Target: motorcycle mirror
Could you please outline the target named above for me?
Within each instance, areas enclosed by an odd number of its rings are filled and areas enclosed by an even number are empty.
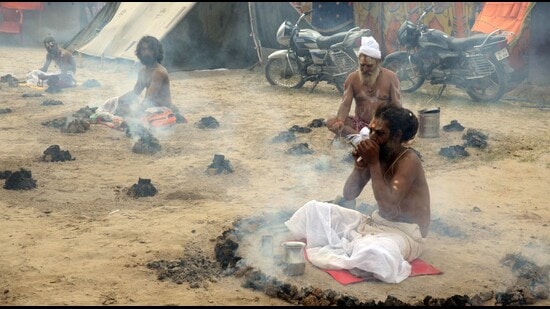
[[[431,12],[433,9],[435,5],[434,1],[433,3],[432,1],[431,4],[426,8],[426,12]]]
[[[412,16],[418,12],[422,7],[421,6],[417,6],[414,10],[408,13],[407,18],[408,19],[410,20]]]
[[[304,15],[307,16],[311,14],[312,12],[312,10],[307,11],[303,12]]]

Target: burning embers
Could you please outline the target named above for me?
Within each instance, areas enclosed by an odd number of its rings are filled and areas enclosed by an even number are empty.
[[[151,131],[140,124],[135,123],[127,127],[126,132],[126,137],[131,137],[135,135],[139,137],[132,149],[133,153],[148,154],[155,154],[161,150],[161,146],[158,139],[153,135]]]
[[[219,123],[214,117],[210,116],[206,117],[201,118],[201,120],[195,124],[196,127],[202,129],[214,129],[219,127]]]
[[[8,74],[1,77],[0,78],[0,83],[9,83],[7,84],[11,87],[17,87],[20,82],[19,80],[10,74]]]
[[[61,162],[74,160],[76,159],[71,156],[70,152],[65,150],[61,150],[59,145],[50,145],[43,153],[42,160],[48,162],[54,162],[61,161]]]
[[[300,155],[313,154],[314,152],[314,150],[310,149],[308,143],[301,143],[294,145],[285,151],[287,154],[296,155]]]
[[[0,179],[6,179],[3,189],[14,190],[28,190],[36,188],[36,180],[32,178],[32,171],[22,168],[18,171],[13,172],[8,170],[6,171],[0,172]],[[75,160],[68,151],[64,151],[60,149],[59,145],[51,145],[44,151],[41,160],[47,162],[51,162],[62,161],[60,162]]]
[[[58,118],[48,121],[42,123],[43,126],[48,126],[56,128],[59,128],[62,133],[83,133],[90,129],[90,124],[88,120],[90,116],[95,113],[96,108],[91,108],[87,106],[80,109],[72,115],[71,120],[67,117],[62,117]]]
[[[32,189],[36,187],[36,181],[32,177],[32,171],[21,168],[19,171],[12,172],[10,171],[5,171],[1,173],[3,178],[5,176],[6,181],[3,187],[4,189],[13,190],[28,190]]]
[[[215,154],[213,160],[213,161],[208,167],[206,171],[207,174],[212,175],[218,175],[224,173],[233,173],[233,169],[232,165],[229,160],[226,160],[224,155],[219,154]]]
[[[138,197],[144,197],[153,196],[157,193],[157,189],[152,185],[151,180],[152,179],[147,179],[139,178],[138,183],[133,185],[132,186],[128,191],[127,193],[129,196],[137,198]]]
[[[282,299],[294,305],[313,306],[453,306],[476,306],[487,305],[491,302],[495,305],[519,305],[534,304],[537,299],[543,299],[548,297],[548,289],[545,285],[548,281],[550,265],[540,267],[522,257],[520,254],[509,254],[501,262],[511,267],[514,272],[518,274],[518,280],[514,286],[509,288],[504,292],[481,292],[471,297],[467,295],[454,295],[448,298],[436,298],[428,295],[413,303],[407,303],[391,295],[387,295],[385,301],[376,301],[372,299],[361,299],[329,289],[323,289],[311,286],[300,287],[269,275],[246,263],[252,259],[238,255],[239,243],[252,239],[254,234],[261,234],[265,227],[274,226],[271,231],[280,232],[276,227],[292,214],[282,212],[277,216],[268,218],[264,217],[246,218],[233,222],[233,228],[226,230],[217,238],[214,250],[217,262],[212,262],[205,256],[201,248],[186,247],[184,258],[174,261],[167,261],[163,260],[147,263],[148,268],[157,270],[159,280],[170,279],[178,284],[188,282],[191,288],[198,288],[207,280],[213,281],[220,275],[233,275],[243,279],[242,287],[262,292],[271,297]],[[267,255],[271,254],[271,247],[273,240],[269,237],[261,237],[257,245],[264,250],[258,250]]]
[[[272,143],[291,142],[296,141],[296,133],[311,133],[313,128],[317,128],[321,127],[326,126],[324,119],[320,118],[318,119],[314,119],[307,127],[303,127],[298,125],[294,125],[286,131],[282,131],[276,136],[272,138]],[[305,155],[314,153],[314,150],[310,149],[308,143],[299,143],[292,146],[284,152],[291,155]]]
[[[178,284],[189,283],[189,288],[198,288],[202,286],[206,287],[209,281],[215,283],[221,274],[221,268],[218,262],[210,259],[207,254],[204,253],[200,247],[195,245],[186,248],[184,252],[184,257],[178,260],[167,261],[167,260],[152,261],[147,263],[147,268],[157,270],[157,278],[162,281],[169,279]]]
[[[157,138],[156,138],[151,134],[143,134],[140,138],[134,145],[132,149],[133,153],[148,154],[153,154],[158,152],[161,150],[161,146]]]
[[[439,154],[448,158],[454,159],[460,157],[466,157],[470,155],[466,148],[467,147],[472,147],[481,149],[485,149],[487,146],[487,140],[488,136],[478,130],[469,128],[466,132],[461,138],[465,141],[463,145],[456,145],[440,148]],[[443,130],[447,132],[459,132],[464,130],[464,127],[456,120],[452,120],[450,124],[444,126]]]

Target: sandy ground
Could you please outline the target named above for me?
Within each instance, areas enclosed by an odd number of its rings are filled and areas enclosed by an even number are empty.
[[[172,99],[189,121],[156,135],[163,149],[156,154],[138,154],[131,151],[136,140],[106,126],[94,124],[85,133],[67,133],[41,124],[59,117],[67,117],[85,106],[96,107],[110,97],[122,94],[132,88],[136,78],[136,66],[110,63],[84,57],[78,59],[78,87],[53,94],[23,86],[10,87],[5,83],[0,84],[0,109],[11,108],[11,113],[0,114],[0,171],[30,170],[38,186],[30,190],[0,190],[0,305],[286,305],[286,301],[243,287],[241,276],[222,276],[194,286],[158,280],[156,272],[146,266],[151,261],[178,259],[195,251],[214,261],[215,240],[237,220],[295,210],[310,200],[328,201],[339,195],[352,166],[345,159],[350,150],[348,146],[332,141],[332,135],[325,127],[313,128],[311,133],[297,133],[295,142],[273,143],[272,138],[295,125],[306,127],[315,119],[326,119],[336,112],[340,97],[335,88],[322,83],[310,94],[311,82],[300,89],[281,89],[267,84],[261,65],[249,70],[224,70],[171,73]],[[550,92],[539,86],[522,85],[499,102],[488,104],[476,103],[459,90],[448,88],[440,101],[427,102],[438,89],[427,84],[417,93],[404,95],[404,106],[414,111],[439,106],[441,127],[455,119],[466,128],[476,129],[487,135],[488,148],[467,147],[468,157],[450,159],[439,154],[440,148],[463,144],[463,132],[441,132],[438,138],[417,138],[412,146],[421,152],[430,188],[433,224],[423,259],[443,271],[442,275],[411,277],[397,285],[378,282],[366,282],[342,286],[321,270],[307,264],[305,276],[286,277],[274,269],[274,276],[293,284],[328,289],[366,299],[383,300],[392,295],[405,302],[420,301],[427,295],[443,298],[459,295],[503,292],[516,282],[517,274],[501,260],[509,254],[520,254],[537,265],[544,266],[550,261],[550,211],[548,207],[550,157],[549,110]],[[41,67],[45,54],[42,48],[0,47],[0,76],[9,74],[22,79],[28,71]],[[159,190],[155,196],[134,198],[125,193],[140,178],[147,178]],[[41,155],[51,144],[69,152],[76,160],[63,162],[44,162]],[[234,173],[210,174],[205,172],[216,154],[222,154],[233,165]],[[238,251],[244,258],[259,251],[258,235],[253,235]],[[306,143],[314,152],[308,155],[292,155],[284,152],[297,143]],[[200,129],[195,124],[209,115],[221,124],[218,129]],[[368,185],[359,198],[358,203],[375,204],[372,191]],[[96,79],[102,87],[86,88],[82,82]],[[60,100],[64,105],[42,106],[44,100]],[[23,93],[41,92],[44,97],[23,97]],[[550,305],[549,299],[538,299],[536,305]],[[538,291],[549,288],[548,281]],[[494,298],[486,304],[495,304]]]

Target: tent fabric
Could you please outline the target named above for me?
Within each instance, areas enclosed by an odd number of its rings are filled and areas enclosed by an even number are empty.
[[[476,31],[484,33],[490,33],[498,28],[512,33],[507,39],[511,48],[517,42],[523,31],[525,23],[524,23],[535,3],[533,2],[485,2],[484,6],[472,27],[472,31]]]
[[[133,3],[120,2],[117,8],[110,2],[100,11],[94,20],[68,43],[69,49],[89,56],[136,61],[135,50],[136,44],[143,35],[151,35],[157,37],[163,45],[165,55],[163,63],[169,71],[225,68],[232,69],[249,67],[261,60],[258,48],[281,49],[275,38],[279,25],[285,20],[296,22],[300,13],[288,2],[256,2],[252,3],[244,2],[164,2]],[[301,26],[312,27],[307,21],[302,21]]]
[[[106,2],[99,12],[95,15],[91,22],[77,33],[73,38],[65,43],[63,47],[68,50],[73,51],[77,50],[79,47],[83,46],[95,37],[107,23],[109,23],[119,8],[120,2]]]
[[[329,35],[348,30],[355,27],[353,4],[353,2],[312,2],[312,6],[311,23],[316,30],[325,35]]]
[[[497,29],[500,29],[511,33],[507,37],[510,52],[509,63],[512,69],[520,71],[527,66],[525,55],[528,54],[529,36],[529,15],[536,2],[485,2],[483,8],[472,27],[472,31],[475,31],[488,34]]]
[[[355,24],[362,28],[371,29],[374,37],[380,44],[380,48],[384,57],[391,53],[400,49],[397,39],[397,31],[405,19],[409,16],[411,21],[416,22],[421,13],[420,8],[426,6],[427,2],[354,2],[354,8]],[[430,28],[438,29],[452,36],[459,38],[467,37],[471,35],[470,28],[474,22],[477,11],[477,6],[482,2],[435,2],[433,12],[427,14],[424,19],[424,23]]]
[[[111,20],[98,34],[93,40],[78,49],[78,51],[84,54],[104,57],[108,59],[123,58],[121,59],[135,60],[135,47],[140,39],[144,35],[151,35],[161,40],[169,31],[173,29],[178,21],[194,6],[194,2],[142,2],[138,3],[122,2],[119,7],[116,13]]]

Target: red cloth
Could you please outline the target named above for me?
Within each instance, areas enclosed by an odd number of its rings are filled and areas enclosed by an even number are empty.
[[[21,33],[22,26],[23,20],[23,15],[22,11],[16,9],[12,9],[0,7],[1,22],[0,23],[0,33],[9,33],[16,34]]]
[[[1,7],[13,9],[30,10],[44,10],[44,3],[42,2],[0,2]]]
[[[430,264],[418,258],[411,262],[412,270],[410,276],[411,277],[423,275],[433,275],[442,274],[442,272]],[[353,275],[347,270],[333,270],[321,269],[331,275],[334,279],[343,285],[364,281],[364,278],[357,277]]]
[[[411,273],[409,277],[424,275],[433,275],[442,274],[442,271],[441,271],[430,264],[418,258],[411,262]],[[324,271],[331,275],[334,279],[343,285],[364,281],[368,280],[368,279],[357,277],[349,272],[348,270],[331,270],[318,268]],[[308,251],[304,250],[304,256],[307,261],[308,259],[307,252]]]

